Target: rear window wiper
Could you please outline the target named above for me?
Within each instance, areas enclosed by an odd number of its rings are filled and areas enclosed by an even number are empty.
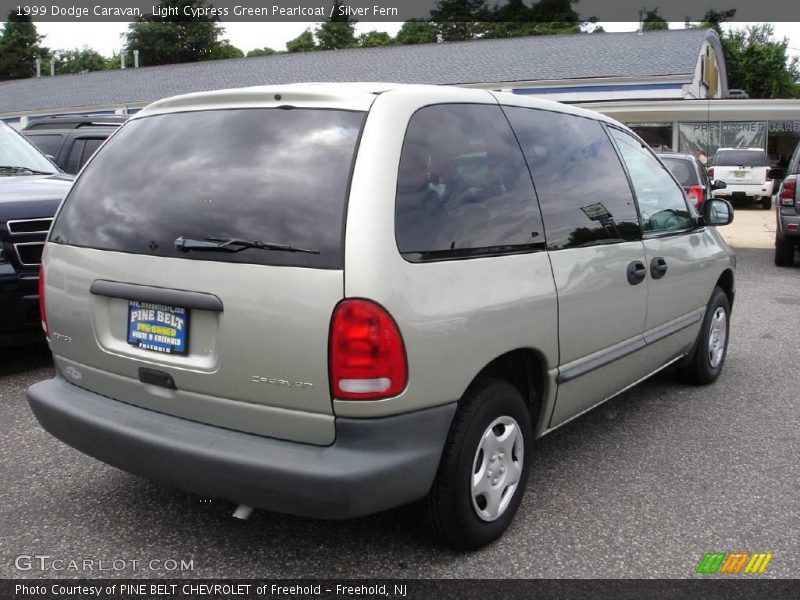
[[[288,252],[294,252],[316,254],[320,254],[320,251],[315,250],[268,242],[258,241],[251,241],[240,239],[207,237],[200,239],[185,238],[181,236],[175,240],[175,245],[176,249],[186,252],[191,251],[210,251],[239,252],[243,250],[253,248],[258,249]]]
[[[0,165],[0,172],[26,173],[34,175],[51,175],[56,173],[50,172],[36,170],[28,167],[11,165]]]

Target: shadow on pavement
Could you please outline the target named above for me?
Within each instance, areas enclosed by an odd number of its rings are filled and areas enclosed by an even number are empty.
[[[36,368],[44,367],[52,365],[52,359],[50,351],[46,344],[42,343],[40,344],[0,349],[0,376],[10,375],[30,370]]]

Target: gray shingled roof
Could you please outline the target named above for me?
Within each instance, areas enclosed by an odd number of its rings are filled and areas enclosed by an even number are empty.
[[[629,77],[691,75],[695,72],[700,48],[708,32],[692,29],[638,33],[611,33],[532,37],[302,53],[98,72],[13,81],[0,84],[0,115],[45,110],[56,111],[106,105],[144,103],[172,95],[199,91],[256,85],[314,81],[387,81],[403,83],[466,84],[544,80],[563,80],[603,77]]]

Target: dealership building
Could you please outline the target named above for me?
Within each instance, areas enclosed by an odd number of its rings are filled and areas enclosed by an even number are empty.
[[[800,100],[752,100],[728,89],[724,55],[718,35],[712,30],[686,29],[662,31],[545,36],[312,52],[52,76],[0,83],[0,119],[20,128],[30,120],[66,113],[133,113],[152,101],[168,96],[205,90],[314,81],[384,81],[462,86],[506,91],[574,104],[602,112],[633,127],[652,147],[710,155],[720,146],[763,146],[775,161],[787,158],[800,139]]]

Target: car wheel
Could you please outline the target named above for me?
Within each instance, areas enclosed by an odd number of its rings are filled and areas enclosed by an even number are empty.
[[[776,266],[784,267],[789,266],[793,266],[794,262],[795,245],[793,241],[776,236],[774,261]]]
[[[772,200],[771,196],[764,196],[761,200],[761,207],[766,210],[770,210],[772,206]]]
[[[485,380],[469,388],[461,400],[444,449],[436,479],[426,500],[427,519],[434,533],[443,543],[457,550],[474,550],[486,545],[500,537],[510,524],[520,504],[527,482],[530,451],[533,439],[530,415],[520,392],[508,382],[497,380]]]
[[[695,385],[705,385],[714,382],[721,373],[726,356],[729,336],[730,320],[730,305],[728,297],[721,288],[715,287],[707,307],[700,333],[695,345],[694,353],[689,363],[681,369],[684,380]]]

